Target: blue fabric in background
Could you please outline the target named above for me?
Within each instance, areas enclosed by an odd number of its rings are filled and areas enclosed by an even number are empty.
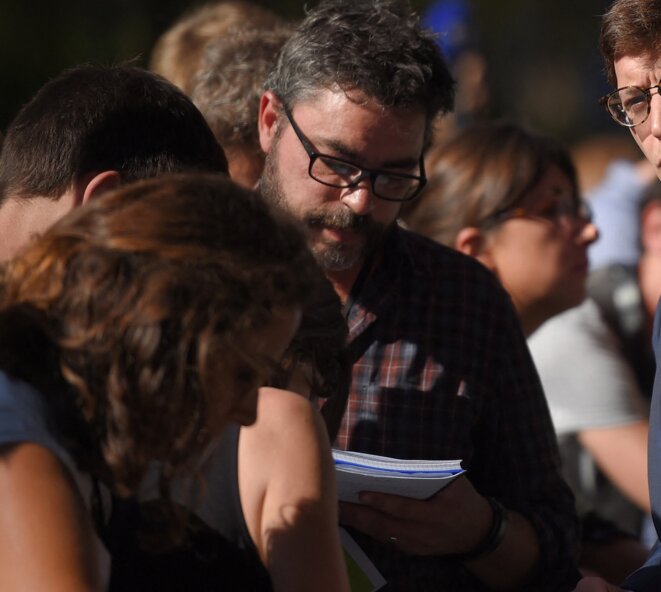
[[[422,25],[438,34],[437,41],[449,63],[452,63],[463,50],[474,45],[474,35],[472,21],[472,6],[465,0],[439,0],[430,4],[422,16]]]

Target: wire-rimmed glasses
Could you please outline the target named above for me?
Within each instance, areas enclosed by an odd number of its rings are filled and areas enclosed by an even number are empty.
[[[646,89],[635,86],[628,86],[620,88],[613,92],[601,98],[599,102],[607,111],[616,123],[626,127],[633,127],[645,122],[650,114],[652,91],[656,88],[657,94],[661,92],[661,82]]]

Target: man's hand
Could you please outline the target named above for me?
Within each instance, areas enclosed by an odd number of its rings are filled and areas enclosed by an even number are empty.
[[[405,553],[419,555],[441,555],[470,552],[488,533],[492,523],[493,515],[489,502],[477,492],[466,476],[462,476],[428,500],[419,500],[393,495],[371,492],[360,493],[361,504],[340,502],[340,522],[363,532],[377,540],[392,544]]]
[[[628,592],[614,585],[610,584],[604,580],[598,577],[584,577],[579,582],[573,592]]]

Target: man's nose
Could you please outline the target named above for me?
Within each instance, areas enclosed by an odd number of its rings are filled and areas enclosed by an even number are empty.
[[[354,187],[344,189],[340,200],[351,209],[357,215],[362,216],[370,213],[374,208],[376,197],[373,195],[369,179],[362,179],[359,184]]]
[[[652,135],[657,138],[661,139],[661,90],[657,87],[656,93],[653,91],[650,102],[650,116],[649,114]]]
[[[580,225],[578,226],[576,238],[578,243],[587,246],[595,242],[599,237],[599,230],[593,222],[588,220],[580,221]]]

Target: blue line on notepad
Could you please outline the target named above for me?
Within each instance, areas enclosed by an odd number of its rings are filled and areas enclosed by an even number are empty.
[[[396,469],[377,467],[335,459],[335,465],[343,465],[356,467],[369,470],[375,472],[386,472],[404,474],[415,474],[437,476],[454,475],[463,472],[463,469],[448,469],[439,471]]]

